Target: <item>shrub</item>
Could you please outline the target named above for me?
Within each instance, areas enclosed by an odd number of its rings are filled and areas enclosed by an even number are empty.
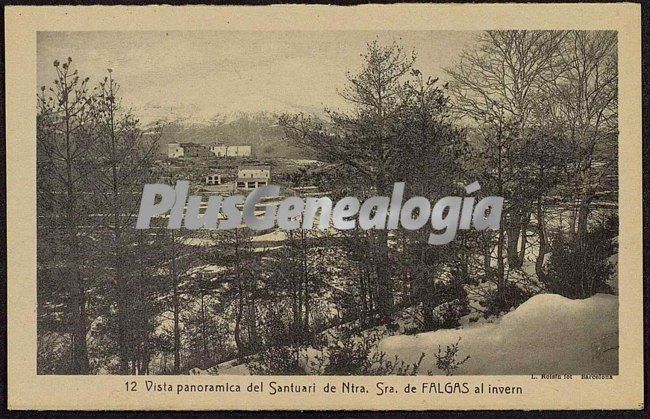
[[[510,282],[506,282],[504,289],[500,292],[496,289],[490,292],[486,298],[484,305],[486,309],[484,314],[486,318],[492,315],[498,315],[503,312],[508,312],[512,307],[516,307],[526,301],[535,294],[534,292],[525,290],[521,288],[514,283]]]
[[[306,373],[303,367],[301,367],[299,362],[300,356],[300,348],[292,346],[284,346],[282,347],[272,347],[261,353],[258,359],[247,363],[247,367],[252,375],[305,375]]]
[[[453,300],[443,303],[434,309],[434,315],[437,319],[438,327],[442,329],[455,328],[459,326],[460,318],[469,313],[469,303],[467,298],[458,298]]]
[[[425,355],[424,352],[416,363],[408,364],[397,356],[392,359],[388,359],[386,353],[377,349],[378,343],[382,336],[377,332],[371,333],[364,336],[346,336],[321,348],[321,352],[311,364],[313,370],[317,373],[325,375],[416,375]]]
[[[452,283],[447,284],[439,284],[434,291],[424,297],[422,307],[423,331],[437,330],[443,328],[454,328],[460,325],[459,321],[462,316],[469,314],[470,310],[466,292],[462,287],[458,287]]]
[[[599,292],[611,292],[611,288],[607,283],[613,273],[613,267],[609,260],[612,255],[616,254],[617,248],[614,238],[617,234],[617,218],[611,218],[595,226],[592,230],[588,231],[583,239],[574,238],[568,239],[560,234],[555,238],[548,264],[548,273],[543,281],[549,291],[570,298],[587,298]]]
[[[469,355],[461,360],[457,358],[459,349],[459,344],[461,339],[460,336],[457,342],[447,346],[444,354],[439,344],[437,353],[435,355],[437,368],[445,372],[447,376],[453,375],[453,372],[468,360],[471,359]],[[428,375],[432,375],[431,371]]]

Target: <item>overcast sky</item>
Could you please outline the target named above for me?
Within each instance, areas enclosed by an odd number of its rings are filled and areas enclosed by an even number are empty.
[[[324,107],[337,109],[344,106],[336,90],[345,86],[345,72],[359,70],[366,43],[376,39],[383,43],[398,41],[407,50],[415,50],[418,56],[415,66],[427,74],[445,79],[443,69],[454,64],[461,50],[470,44],[475,33],[468,32],[419,31],[415,32],[327,31],[256,32],[220,31],[164,32],[39,32],[37,41],[38,67],[38,86],[50,84],[54,77],[53,61],[72,58],[81,75],[95,81],[103,77],[109,67],[121,86],[121,96],[143,121],[181,116],[200,121],[217,114],[227,114],[240,111],[299,112],[320,113]]]

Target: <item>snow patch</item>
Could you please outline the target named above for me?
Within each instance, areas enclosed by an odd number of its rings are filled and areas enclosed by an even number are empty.
[[[456,343],[460,337],[458,360],[470,355],[470,359],[456,370],[456,375],[490,375],[559,373],[570,374],[618,374],[618,299],[615,295],[599,294],[583,300],[573,300],[554,294],[541,294],[533,297],[493,323],[471,323],[460,329],[446,329],[409,336],[393,336],[382,339],[379,344],[379,350],[386,352],[390,358],[396,355],[408,363],[416,362],[422,353],[426,354],[420,369],[421,375],[430,371],[444,373],[435,367],[435,354],[440,346],[444,354],[446,346]]]
[[[216,245],[216,241],[210,238],[196,237],[183,237],[180,239],[180,243],[189,246],[212,246]]]
[[[287,236],[285,231],[277,229],[278,230],[273,231],[269,233],[259,235],[252,238],[252,242],[259,242],[263,241],[274,242],[283,242]]]

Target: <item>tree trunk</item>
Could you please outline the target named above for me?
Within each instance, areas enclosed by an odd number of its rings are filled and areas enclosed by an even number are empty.
[[[86,338],[88,328],[86,322],[86,307],[85,289],[82,282],[80,273],[75,268],[75,290],[73,300],[74,313],[73,318],[74,318],[72,346],[72,374],[84,375],[89,373],[89,362]]]
[[[498,290],[499,294],[503,296],[505,292],[506,283],[505,274],[504,260],[503,256],[504,244],[504,231],[503,227],[500,227],[499,231],[497,247],[497,280]]]
[[[310,306],[310,286],[308,266],[307,262],[308,262],[307,246],[305,234],[305,230],[300,229],[300,237],[302,250],[301,259],[302,276],[304,285],[304,309],[303,332],[303,336],[307,337],[309,334],[310,325],[309,327]]]
[[[507,241],[507,256],[508,266],[514,269],[520,267],[521,265],[519,261],[518,247],[518,243],[520,234],[520,227],[510,227],[506,229]]]
[[[173,319],[174,327],[173,325],[174,335],[174,374],[180,374],[180,346],[179,313],[179,301],[178,278],[176,263],[176,256],[177,258],[175,243],[175,237],[173,229],[171,233],[172,245],[172,264],[173,298]]]
[[[117,148],[114,121],[114,102],[108,100],[108,123],[111,154],[110,153],[112,195],[111,208],[113,219],[113,249],[115,278],[114,279],[117,290],[118,299],[117,304],[118,328],[118,347],[120,362],[119,372],[124,375],[129,374],[129,363],[130,359],[128,322],[129,322],[128,305],[128,297],[127,285],[122,271],[124,264],[123,258],[121,256],[121,233],[120,216],[123,209],[119,206],[119,184],[117,171],[118,157],[116,152]],[[111,96],[112,94],[112,79],[111,81]]]
[[[203,290],[201,290],[201,320],[202,332],[203,354],[203,359],[205,363],[209,361],[208,345],[207,330],[206,324],[205,305],[205,294]]]
[[[535,271],[538,278],[541,282],[545,282],[547,278],[546,273],[544,267],[544,262],[545,256],[548,252],[548,243],[547,238],[545,232],[544,217],[541,197],[537,203],[537,211],[536,215],[537,221],[537,230],[539,241],[539,249],[535,265]]]
[[[148,328],[148,323],[150,315],[147,304],[147,296],[145,290],[146,272],[145,267],[145,263],[142,259],[145,251],[145,241],[144,232],[141,230],[138,236],[139,256],[140,254],[139,266],[138,297],[138,314],[139,318],[138,323],[139,327],[137,333],[140,339],[139,346],[139,351],[138,355],[140,363],[139,374],[143,375],[148,374],[149,354],[149,346],[150,332]]]
[[[244,292],[241,273],[241,263],[239,251],[239,238],[237,229],[235,229],[235,264],[235,273],[238,291],[238,301],[234,329],[234,338],[238,353],[238,357],[241,359],[244,355],[244,348],[241,336],[241,323],[243,315],[244,305]]]
[[[238,353],[238,357],[241,359],[244,355],[244,349],[242,340],[241,335],[241,324],[243,313],[243,297],[240,292],[238,299],[237,309],[234,328],[234,338]]]
[[[577,234],[578,240],[582,241],[586,235],[588,227],[589,205],[592,198],[588,196],[584,196],[581,200],[580,205],[578,209],[577,220]]]
[[[367,325],[368,317],[368,304],[367,287],[365,279],[365,274],[363,270],[363,266],[362,263],[358,263],[358,272],[360,284],[361,313],[360,317],[362,325]]]
[[[486,277],[490,277],[492,270],[491,263],[492,257],[491,252],[492,254],[491,241],[489,237],[484,237],[483,244],[483,265]]]
[[[250,296],[248,304],[248,326],[249,344],[250,348],[255,351],[259,349],[260,343],[258,333],[257,315],[256,304],[256,299],[255,280],[253,277],[251,280],[250,290],[249,294]]]
[[[86,337],[88,329],[86,317],[86,306],[85,287],[79,263],[80,249],[77,236],[77,219],[78,215],[75,206],[77,202],[78,194],[74,187],[72,147],[71,140],[71,117],[67,93],[64,98],[65,138],[65,175],[67,198],[65,203],[67,220],[68,248],[70,253],[68,258],[72,274],[72,305],[71,309],[73,320],[72,369],[73,374],[89,374],[89,363]]]
[[[527,247],[527,237],[528,227],[530,223],[531,212],[527,211],[527,214],[524,221],[523,225],[521,229],[521,244],[519,252],[519,259],[522,266],[525,259]]]
[[[119,242],[119,238],[115,238],[116,243],[114,246],[114,262],[115,280],[118,298],[117,303],[118,329],[119,372],[123,375],[129,374],[129,354],[128,324],[127,301],[129,297],[126,288],[122,271],[123,263],[120,256]]]
[[[384,321],[388,319],[392,311],[394,305],[392,283],[389,270],[388,251],[388,234],[387,230],[378,230],[376,236],[376,261],[377,289],[378,292],[376,300],[377,306],[377,312],[381,320]]]

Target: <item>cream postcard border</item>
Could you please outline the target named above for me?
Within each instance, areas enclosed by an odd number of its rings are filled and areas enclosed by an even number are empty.
[[[325,6],[283,5],[251,7],[218,6],[14,6],[5,8],[7,215],[8,405],[10,409],[441,409],[593,409],[640,408],[643,404],[643,339],[642,206],[641,59],[640,4],[473,4]],[[365,395],[353,394],[275,395],[248,393],[205,393],[201,394],[129,393],[124,390],[125,376],[48,376],[36,374],[36,230],[35,179],[36,31],[207,30],[478,30],[485,29],[552,29],[617,30],[619,45],[619,162],[620,202],[619,275],[620,374],[612,380],[533,380],[528,376],[376,377],[322,377],[153,376],[156,380],[177,383],[247,383],[274,380],[281,382],[319,383],[347,381],[368,386],[372,393]],[[444,381],[523,386],[524,395],[405,395],[401,390],[406,383]],[[399,394],[374,396],[374,387],[379,380],[401,389]]]

